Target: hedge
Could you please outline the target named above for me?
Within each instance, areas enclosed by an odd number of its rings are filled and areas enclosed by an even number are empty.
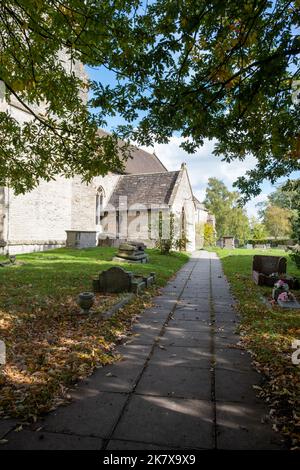
[[[287,246],[296,244],[297,242],[296,240],[288,239],[271,239],[267,238],[265,239],[258,240],[252,239],[250,239],[246,242],[247,244],[260,245],[270,244],[272,246],[270,247],[275,247],[279,245],[282,245]]]

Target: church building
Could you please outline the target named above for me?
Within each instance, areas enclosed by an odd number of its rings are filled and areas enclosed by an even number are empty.
[[[122,174],[111,173],[104,176],[95,177],[90,184],[82,183],[80,176],[70,179],[59,177],[54,181],[40,183],[38,187],[22,195],[17,195],[8,187],[0,187],[0,253],[18,254],[28,252],[45,250],[66,245],[81,248],[108,244],[114,246],[125,240],[141,240],[149,247],[154,247],[158,237],[168,238],[168,234],[159,234],[159,216],[164,217],[168,220],[169,215],[173,214],[175,220],[186,237],[186,248],[189,252],[202,247],[203,241],[196,229],[212,218],[194,196],[185,164],[177,171],[168,171],[156,155],[134,147],[131,158],[125,164],[125,168]]]
[[[148,247],[154,247],[158,239],[167,239],[171,237],[184,241],[179,248],[192,251],[203,246],[203,231],[204,223],[214,223],[213,219],[194,196],[185,164],[177,171],[169,171],[154,153],[149,153],[134,146],[130,157],[125,163],[124,168],[118,173],[110,173],[105,176],[94,177],[90,184],[83,183],[80,175],[70,179],[61,176],[52,181],[42,181],[35,189],[17,196],[11,188],[0,186],[0,254],[17,254],[67,246],[80,248],[107,245],[117,246],[125,240],[143,241]],[[10,103],[0,102],[1,109],[6,110],[20,122],[25,122],[33,116],[17,101],[13,99]],[[83,73],[82,65],[77,63],[79,75]]]

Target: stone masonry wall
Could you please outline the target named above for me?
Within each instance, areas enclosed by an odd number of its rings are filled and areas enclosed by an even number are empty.
[[[108,201],[113,190],[119,178],[119,175],[110,174],[103,176],[95,177],[91,183],[89,184],[82,183],[80,177],[74,178],[72,182],[72,198],[71,221],[71,228],[75,230],[97,230],[101,233],[101,226],[96,227],[95,223],[96,215],[96,197],[98,188],[102,187],[104,190],[104,194],[103,205],[105,206]]]
[[[59,176],[55,181],[48,182],[42,181],[38,187],[33,190],[22,195],[16,195],[10,190],[8,194],[8,200],[9,208],[6,214],[6,222],[8,226],[7,232],[10,245],[53,245],[57,244],[62,245],[66,238],[66,234],[65,230],[71,228],[71,211],[72,181]],[[25,248],[20,248],[18,252],[31,251],[29,246],[27,251]]]
[[[180,218],[182,211],[182,207],[184,207],[185,216],[186,224],[186,236],[189,241],[187,245],[187,251],[195,251],[195,208],[193,200],[193,195],[190,186],[186,169],[182,169],[180,177],[179,175],[178,185],[175,197],[173,201],[171,209],[175,216],[176,217]]]

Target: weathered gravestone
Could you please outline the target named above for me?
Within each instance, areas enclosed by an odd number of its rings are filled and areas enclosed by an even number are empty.
[[[226,249],[234,249],[235,247],[235,238],[231,236],[226,236],[222,237],[222,247]]]
[[[98,278],[93,281],[94,291],[98,292],[115,293],[130,291],[132,283],[133,277],[133,273],[126,271],[120,267],[112,267],[107,270],[100,273]]]
[[[100,272],[98,277],[93,280],[93,288],[94,292],[107,293],[112,293],[131,292],[138,293],[144,289],[150,286],[155,280],[155,273],[151,273],[148,276],[136,275],[129,271],[127,271],[120,267],[112,267],[107,270]]]

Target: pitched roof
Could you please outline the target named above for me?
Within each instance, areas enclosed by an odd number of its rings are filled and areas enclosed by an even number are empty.
[[[121,173],[130,174],[154,173],[163,172],[167,172],[166,168],[159,159],[154,153],[152,154],[132,145],[131,148],[131,157],[129,157],[125,163],[125,168]],[[98,132],[100,136],[105,136],[109,135],[109,133],[99,128]],[[122,142],[120,139],[120,145]]]
[[[119,197],[127,196],[127,206],[129,207],[135,204],[142,204],[146,206],[161,204],[168,204],[180,171],[172,171],[174,172],[169,172],[128,175],[121,176],[110,198],[109,203],[115,207],[119,207]]]

